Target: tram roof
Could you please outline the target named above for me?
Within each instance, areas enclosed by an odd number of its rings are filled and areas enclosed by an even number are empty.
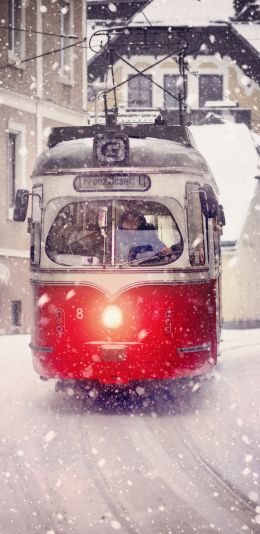
[[[199,152],[191,146],[191,138],[182,139],[178,142],[166,138],[152,137],[152,129],[146,137],[129,137],[129,163],[122,165],[125,167],[143,167],[168,168],[172,167],[187,171],[201,173],[208,173],[208,168],[206,162]],[[98,165],[93,154],[93,143],[94,139],[93,135],[84,137],[85,127],[81,127],[81,138],[77,139],[73,138],[73,128],[67,128],[71,132],[66,132],[68,140],[63,140],[52,146],[53,141],[50,142],[51,147],[37,158],[34,170],[33,175],[40,175],[48,173],[66,172],[66,170],[89,168],[104,167],[104,165]],[[49,139],[53,139],[53,131]],[[124,134],[128,132],[124,128]]]

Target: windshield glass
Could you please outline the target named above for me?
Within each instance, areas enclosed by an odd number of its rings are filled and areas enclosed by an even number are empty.
[[[139,200],[93,200],[69,202],[64,207],[64,199],[56,199],[50,203],[48,209],[55,210],[55,217],[47,236],[46,243],[46,253],[51,260],[59,264],[70,266],[95,266],[99,265],[108,266],[145,265],[143,266],[167,264],[176,260],[181,254],[183,250],[183,240],[175,220],[167,207],[159,202]]]

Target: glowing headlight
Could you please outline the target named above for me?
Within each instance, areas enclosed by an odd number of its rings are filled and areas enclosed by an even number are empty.
[[[123,322],[123,315],[119,307],[118,307],[114,305],[108,305],[103,312],[102,316],[102,320],[104,325],[109,328],[118,328]]]

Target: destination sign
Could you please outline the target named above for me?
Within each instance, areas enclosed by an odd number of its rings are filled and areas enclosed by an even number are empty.
[[[96,175],[86,175],[82,174],[75,177],[73,186],[76,191],[80,192],[103,191],[147,191],[151,186],[151,182],[150,178],[146,175],[139,175],[117,174],[100,176]]]

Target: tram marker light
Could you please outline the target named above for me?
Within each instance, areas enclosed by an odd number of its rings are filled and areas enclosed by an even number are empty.
[[[102,316],[102,321],[104,325],[108,328],[112,328],[113,329],[117,328],[121,326],[123,322],[123,316],[122,312],[118,306],[114,305],[108,305],[104,310]]]
[[[93,152],[94,160],[97,164],[102,165],[121,165],[128,164],[129,158],[129,139],[127,135],[123,134],[116,134],[113,132],[106,134],[99,134],[94,137],[93,146]]]

